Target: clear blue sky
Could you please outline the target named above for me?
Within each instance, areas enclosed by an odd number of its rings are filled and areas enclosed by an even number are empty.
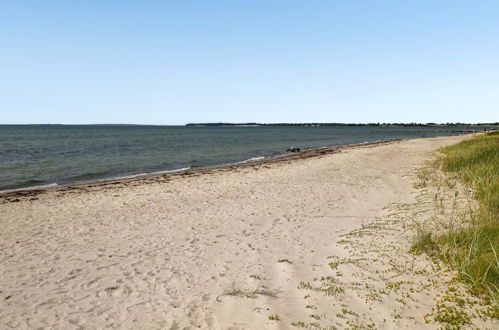
[[[228,1],[46,1],[0,0],[0,123],[103,123],[182,124],[189,122],[455,122],[484,122],[499,121],[499,1],[375,0]]]

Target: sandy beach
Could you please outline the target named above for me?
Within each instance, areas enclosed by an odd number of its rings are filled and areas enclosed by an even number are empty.
[[[437,269],[425,256],[413,256],[408,253],[410,234],[400,220],[401,205],[414,203],[418,193],[414,186],[416,170],[433,157],[432,152],[440,147],[460,142],[469,135],[409,140],[341,149],[327,154],[194,172],[181,175],[117,182],[105,185],[88,185],[68,190],[58,189],[27,196],[9,196],[0,199],[0,329],[196,329],[247,329],[340,328],[371,327],[385,329],[414,328],[437,328],[441,326],[424,316],[431,312],[439,295],[445,292],[453,273],[441,268]],[[477,326],[493,327],[488,323],[473,323]],[[369,236],[362,236],[367,230],[374,232]]]

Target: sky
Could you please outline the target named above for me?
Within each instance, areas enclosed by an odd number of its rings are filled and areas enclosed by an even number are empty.
[[[0,0],[0,124],[51,123],[74,124],[112,123],[157,124],[181,124],[195,122],[499,122],[499,1],[392,0],[266,1],[215,0],[151,1],[49,1]]]

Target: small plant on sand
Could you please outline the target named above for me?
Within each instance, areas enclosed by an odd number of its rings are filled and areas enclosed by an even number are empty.
[[[463,326],[471,324],[470,317],[463,311],[459,308],[452,306],[441,304],[439,304],[435,313],[434,320],[439,323],[444,324],[447,329],[461,329]]]
[[[335,262],[330,262],[329,265],[332,270],[334,270],[342,263],[339,261],[333,261]]]
[[[290,324],[294,327],[305,328],[306,326],[306,324],[302,321],[295,321],[297,322],[293,322]]]
[[[292,261],[291,261],[287,259],[281,259],[276,262],[281,263],[285,263],[292,264]]]
[[[298,286],[297,288],[300,289],[304,289],[311,290],[313,289],[312,285],[308,282],[301,281]]]
[[[274,315],[270,315],[268,318],[269,320],[276,321],[280,321],[280,317],[276,314],[272,314]]]
[[[432,233],[428,231],[421,228],[417,228],[416,236],[409,251],[410,252],[418,255],[422,253],[426,253],[431,256],[435,255],[435,254],[439,249],[437,243],[433,240]]]
[[[415,188],[426,188],[430,179],[431,175],[430,177],[431,172],[429,168],[427,167],[423,167],[425,168],[420,169],[417,174],[418,181],[415,186],[417,187]]]
[[[315,291],[322,292],[327,296],[335,296],[341,294],[345,292],[343,287],[339,285],[339,283],[331,276],[327,276],[325,277],[321,277],[319,286],[313,286],[310,282],[305,282],[301,281],[297,288],[300,289],[311,290]]]
[[[358,317],[359,315],[355,312],[352,311],[345,308],[342,308],[342,313],[345,315],[349,314],[350,315]]]
[[[263,285],[259,285],[257,288],[253,289],[244,289],[240,287],[237,287],[235,283],[234,282],[230,288],[224,291],[223,295],[234,296],[238,296],[250,298],[255,298],[259,295],[272,297],[277,299],[277,295],[281,292],[278,290],[272,290],[267,288]]]

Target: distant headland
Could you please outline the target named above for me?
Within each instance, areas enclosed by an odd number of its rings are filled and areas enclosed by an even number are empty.
[[[447,126],[466,127],[489,126],[499,126],[499,122],[491,123],[477,123],[473,124],[469,123],[415,123],[366,123],[258,123],[254,122],[244,123],[227,123],[220,122],[216,123],[189,123],[184,126],[193,127],[201,127],[205,126],[218,127],[247,127],[270,126],[298,126],[311,127],[334,126],[341,127],[364,126],[374,126],[385,127],[389,126],[394,127],[432,127]]]

